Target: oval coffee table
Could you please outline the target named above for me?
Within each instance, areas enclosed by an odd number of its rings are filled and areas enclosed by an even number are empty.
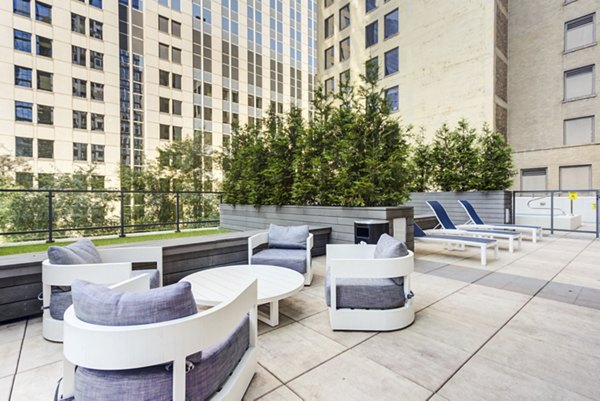
[[[255,279],[257,280],[257,305],[269,303],[269,314],[258,311],[258,319],[272,326],[276,326],[279,322],[279,314],[278,301],[300,291],[304,285],[304,278],[302,274],[288,268],[266,265],[235,265],[204,270],[185,277],[181,280],[190,282],[195,300],[198,305],[213,306],[230,299],[238,294],[238,292]]]

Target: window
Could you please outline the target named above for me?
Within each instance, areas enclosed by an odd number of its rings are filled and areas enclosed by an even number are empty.
[[[398,72],[399,68],[399,51],[397,47],[385,53],[384,57],[385,63],[385,76]]]
[[[36,36],[36,54],[41,56],[48,57],[52,57],[52,40],[44,37],[38,36]]]
[[[89,0],[89,4],[92,6],[99,8],[102,8],[102,0]]]
[[[33,186],[33,173],[25,172],[16,172],[16,177],[15,175],[17,185],[24,188],[32,188]]]
[[[521,190],[526,191],[543,190],[547,190],[547,168],[536,168],[532,169],[525,169],[521,170]]]
[[[332,15],[326,19],[324,23],[324,37],[327,38],[331,37],[334,33],[334,15]]]
[[[72,46],[72,62],[73,64],[85,66],[86,64],[86,49],[76,46]]]
[[[238,102],[239,104],[239,92],[237,91],[232,91],[232,102],[237,104]]]
[[[222,114],[222,122],[225,124],[230,124],[230,113],[227,111],[223,111]]]
[[[333,46],[325,50],[325,69],[327,69],[333,66],[334,64],[334,48]]]
[[[182,102],[178,100],[172,100],[172,113],[176,115],[181,115],[182,113]]]
[[[345,90],[349,90],[350,78],[350,70],[346,70],[339,74],[339,83],[340,91]]]
[[[594,143],[594,116],[588,116],[572,119],[564,120],[564,145],[576,145]]]
[[[174,126],[172,128],[172,139],[175,141],[180,141],[182,138],[182,127],[178,127]]]
[[[365,43],[367,48],[378,43],[378,21],[375,21],[365,27]]]
[[[560,190],[572,190],[591,189],[592,185],[592,176],[591,165],[583,165],[579,166],[568,166],[559,168],[559,186]]]
[[[36,20],[44,22],[51,24],[52,20],[52,7],[49,5],[36,1],[35,6],[36,16]]]
[[[384,16],[384,39],[386,39],[399,33],[399,25],[398,21],[399,17],[398,13],[398,9],[395,10]]]
[[[105,160],[105,147],[104,145],[92,144],[91,146],[91,150],[92,162],[104,162]]]
[[[44,90],[52,92],[53,90],[53,74],[45,71],[37,70],[37,89],[42,90]]]
[[[325,95],[332,94],[333,94],[335,89],[334,79],[332,76],[332,78],[325,80],[325,84],[324,88],[325,92]]]
[[[104,115],[101,114],[91,113],[91,130],[94,131],[104,131]]]
[[[53,124],[53,107],[49,106],[41,105],[37,104],[37,120],[38,124],[42,124],[51,125]]]
[[[180,49],[173,47],[172,50],[172,62],[176,63],[181,64],[181,49]]]
[[[72,88],[73,96],[86,98],[87,96],[87,81],[80,79],[73,78],[72,81]]]
[[[86,161],[87,159],[87,144],[81,143],[73,143],[73,160],[78,161]]]
[[[86,18],[83,16],[76,14],[72,13],[71,16],[71,28],[72,32],[76,32],[78,33],[85,34],[85,22]]]
[[[169,99],[161,97],[159,99],[159,108],[160,112],[167,113],[169,113]]]
[[[38,158],[42,158],[51,159],[53,158],[53,149],[54,141],[50,140],[39,139],[37,140]]]
[[[324,3],[325,7],[331,6],[329,5],[333,4],[334,0],[325,0],[326,1]]]
[[[168,71],[159,70],[159,84],[162,86],[169,86],[169,75],[170,75]]]
[[[569,100],[592,95],[594,94],[594,66],[592,65],[565,72],[564,83],[564,99]]]
[[[159,15],[158,18],[158,25],[159,31],[167,33],[169,32],[168,25],[169,27],[169,19],[165,17]]]
[[[181,89],[182,87],[182,76],[178,74],[173,73],[172,76],[172,87],[175,89]]]
[[[91,68],[99,70],[103,70],[103,53],[98,52],[91,50],[90,51],[90,66]]]
[[[211,97],[212,95],[212,84],[208,83],[204,83],[204,96]]]
[[[103,23],[100,22],[92,19],[90,19],[89,22],[89,26],[90,36],[94,38],[102,40],[103,38]]]
[[[31,34],[26,32],[14,29],[14,46],[15,50],[31,53]]]
[[[340,60],[340,62],[342,62],[349,59],[350,57],[350,37],[343,39],[339,44],[340,52],[339,56]]]
[[[181,37],[181,24],[178,22],[172,20],[171,23],[171,34],[176,37]]]
[[[93,82],[91,82],[91,98],[92,100],[96,100],[103,101],[104,99],[104,84],[97,83]]]
[[[229,89],[223,88],[222,91],[222,99],[225,101],[229,101],[230,99],[230,95],[229,97],[230,92]]]
[[[14,74],[15,81],[15,85],[25,87],[32,88],[32,69],[24,67],[19,66],[15,66],[15,76]]]
[[[365,5],[365,10],[367,13],[372,10],[376,8],[377,8],[377,0],[366,0]]]
[[[586,16],[570,21],[565,24],[565,52],[575,50],[595,43],[595,14],[591,14]]]
[[[27,102],[15,101],[15,120],[18,121],[33,122],[33,104]]]
[[[29,138],[19,137],[18,136],[14,138],[16,139],[15,146],[15,155],[18,157],[33,157],[33,139]]]
[[[399,90],[398,86],[396,86],[386,90],[385,93],[386,100],[389,106],[391,112],[395,112],[398,111],[399,107]]]
[[[378,57],[374,57],[370,59],[365,63],[365,76],[369,81],[372,80],[377,80],[378,78],[378,72],[379,68]]]
[[[171,139],[170,138],[169,136],[170,128],[168,125],[160,124],[159,129],[159,133],[160,139],[167,140]]]
[[[169,46],[165,44],[159,43],[159,58],[165,60],[169,60]]]
[[[350,6],[351,5],[347,4],[339,10],[339,29],[340,31],[344,29],[350,25]]]
[[[16,14],[28,17],[30,17],[30,0],[13,0],[13,12]]]
[[[207,121],[212,121],[212,108],[206,107],[204,107],[204,120]]]
[[[87,112],[81,111],[73,111],[73,128],[80,129],[87,129]]]

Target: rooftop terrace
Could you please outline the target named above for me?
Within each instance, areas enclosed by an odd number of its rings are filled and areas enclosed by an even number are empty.
[[[584,400],[600,400],[600,268],[600,242],[587,234],[553,235],[536,244],[525,241],[521,249],[511,254],[502,249],[497,260],[490,260],[487,267],[480,267],[477,249],[458,252],[439,251],[440,246],[417,244],[415,267],[412,282],[418,312],[414,324],[403,330],[388,333],[334,332],[330,329],[323,293],[325,257],[314,258],[316,274],[311,286],[280,303],[281,323],[276,329],[259,323],[259,368],[244,399],[265,401],[332,400]],[[43,340],[41,333],[41,317],[0,326],[0,401],[31,401],[52,399],[57,380],[62,376],[62,345]]]

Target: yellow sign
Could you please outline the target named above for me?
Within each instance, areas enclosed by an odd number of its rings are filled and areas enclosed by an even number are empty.
[[[592,203],[592,210],[596,210],[597,207],[596,203]]]
[[[578,192],[569,192],[569,199],[572,200],[577,200],[578,198]]]

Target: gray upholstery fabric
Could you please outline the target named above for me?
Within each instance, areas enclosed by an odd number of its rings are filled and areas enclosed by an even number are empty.
[[[309,233],[309,229],[307,225],[295,226],[281,226],[270,224],[268,234],[268,244],[269,248],[300,249],[306,249],[307,243],[306,243]]]
[[[80,280],[75,280],[72,285],[72,295],[76,316],[83,321],[95,324],[111,326],[119,326],[154,323],[176,319],[197,313],[197,307],[191,291],[191,283],[183,282],[142,292],[130,293],[125,293],[114,291],[104,286],[90,283]]]
[[[337,285],[336,300],[338,309],[348,308],[363,309],[391,309],[404,306],[405,302],[405,297],[402,277],[393,279],[387,278],[341,278],[337,280]],[[328,268],[327,270],[325,288],[325,297],[327,305],[331,307],[330,280],[330,273]],[[368,270],[368,264],[364,267]]]
[[[72,304],[72,300],[71,291],[64,291],[57,289],[53,289],[51,293],[50,307],[49,305],[50,314],[53,319],[59,320],[63,320],[64,313],[68,307]]]
[[[151,289],[158,288],[160,284],[160,277],[159,270],[157,269],[139,269],[141,270],[136,270],[132,271],[132,276],[138,276],[144,274],[150,274],[150,287]]]
[[[83,238],[67,246],[52,246],[48,248],[48,258],[51,264],[65,265],[76,264],[89,264],[102,263],[101,257],[93,243],[89,239]]]
[[[375,259],[384,258],[395,258],[404,256],[408,255],[408,250],[405,244],[401,241],[394,238],[389,235],[384,233],[380,237],[377,243],[375,250],[374,257]]]
[[[144,368],[116,371],[93,370],[80,367],[76,370],[75,381],[75,401],[105,401],[109,400],[130,401],[155,401],[172,400],[172,372],[163,365]],[[189,370],[186,377],[186,401],[202,401],[207,399],[221,387],[235,368],[243,356],[249,345],[249,321],[247,317],[224,341],[200,353],[194,354],[188,357],[188,361],[193,363],[193,369]]]
[[[306,259],[307,257],[305,249],[282,249],[270,248],[261,251],[253,255],[251,262],[253,264],[259,264],[279,266],[288,268],[296,271],[302,274],[306,273]]]

